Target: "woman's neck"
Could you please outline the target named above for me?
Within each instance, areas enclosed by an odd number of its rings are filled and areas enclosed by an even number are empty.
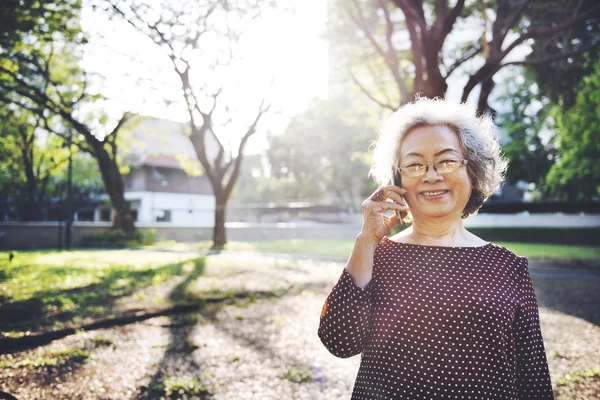
[[[414,220],[411,228],[406,237],[410,243],[425,245],[450,246],[458,246],[467,244],[473,241],[472,235],[464,227],[462,219],[457,220],[438,221],[424,220]]]

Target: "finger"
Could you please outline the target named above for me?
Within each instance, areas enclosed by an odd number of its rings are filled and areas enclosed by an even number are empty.
[[[390,230],[399,223],[399,219],[397,217],[395,213],[390,217],[388,217],[384,216],[384,223],[386,226],[388,230]]]
[[[390,191],[386,191],[385,193],[385,197],[388,199],[390,199],[396,203],[399,204],[405,205],[406,203],[403,197],[396,192]]]
[[[375,202],[379,202],[385,199],[385,191],[384,189],[380,187],[370,196],[370,200]]]
[[[372,203],[375,208],[374,210],[378,212],[381,212],[387,210],[391,210],[403,212],[407,212],[408,210],[408,206],[401,204],[394,203],[383,201],[379,202],[374,202]]]
[[[405,195],[407,193],[406,189],[400,187],[395,185],[385,185],[387,186],[382,186],[381,188],[387,191],[392,191],[397,193],[401,195]]]
[[[390,228],[396,226],[400,221],[396,213],[395,213],[390,217],[388,217],[389,224]]]
[[[401,188],[391,186],[379,187],[372,195],[371,195],[369,199],[376,202],[382,201],[389,198],[399,203],[404,203],[402,196],[406,191]],[[396,189],[390,189],[394,187]]]

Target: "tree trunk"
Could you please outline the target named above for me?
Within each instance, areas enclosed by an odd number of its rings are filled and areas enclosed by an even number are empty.
[[[135,224],[131,215],[128,202],[124,199],[124,186],[122,176],[115,160],[111,158],[106,150],[101,145],[96,150],[96,156],[105,188],[111,200],[112,205],[116,212],[116,216],[113,220],[113,228],[123,230],[124,232],[131,233],[135,231]]]
[[[478,102],[477,112],[481,115],[494,110],[491,110],[488,103],[488,99],[495,85],[495,84],[492,78],[489,78],[481,83],[481,89]]]
[[[225,222],[226,206],[226,202],[220,199],[216,198],[215,221],[213,232],[213,244],[212,249],[223,249],[227,241],[226,235]]]

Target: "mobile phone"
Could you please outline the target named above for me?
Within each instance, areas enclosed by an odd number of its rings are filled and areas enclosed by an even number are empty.
[[[400,177],[397,171],[393,170],[395,171],[392,171],[391,180],[391,185],[401,187],[400,184]],[[404,222],[399,211],[395,211],[399,221],[399,225],[401,226],[405,223]],[[405,199],[401,196],[403,200]]]

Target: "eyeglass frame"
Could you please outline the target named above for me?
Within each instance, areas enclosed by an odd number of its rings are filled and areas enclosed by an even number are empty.
[[[426,175],[429,170],[429,165],[432,164],[435,171],[441,174],[445,174],[457,171],[460,167],[467,164],[469,160],[467,159],[452,159],[451,161],[459,161],[459,165],[455,170],[446,172],[439,172],[435,164],[437,164],[451,160],[446,159],[444,160],[428,162],[424,163],[425,164],[425,171],[421,174],[408,177],[420,177]],[[398,174],[404,175],[403,169],[411,165],[416,164],[424,164],[417,162],[404,166],[395,168]]]

